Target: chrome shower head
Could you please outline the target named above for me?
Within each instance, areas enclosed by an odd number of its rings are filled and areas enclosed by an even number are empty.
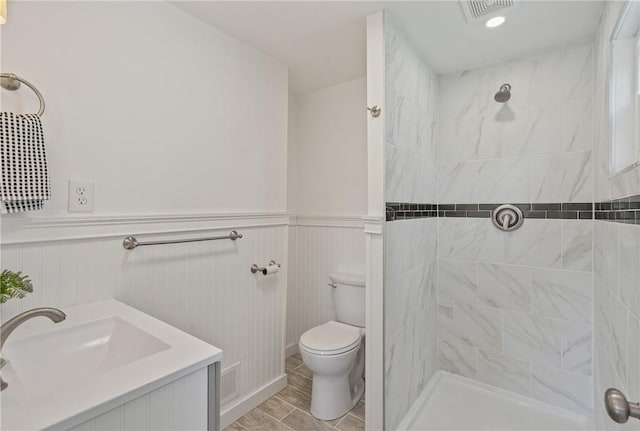
[[[511,95],[511,85],[506,83],[502,85],[501,84],[499,91],[495,94],[494,98],[496,102],[502,103],[506,103],[510,99]]]

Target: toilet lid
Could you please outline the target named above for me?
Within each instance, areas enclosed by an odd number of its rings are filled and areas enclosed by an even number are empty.
[[[361,335],[360,329],[349,325],[333,321],[329,322],[311,329],[302,334],[300,341],[301,346],[318,354],[329,354],[327,355],[337,354],[351,350],[360,343]]]

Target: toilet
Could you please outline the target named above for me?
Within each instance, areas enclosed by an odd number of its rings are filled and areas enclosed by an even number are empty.
[[[311,414],[320,420],[331,420],[341,417],[353,408],[361,398],[364,392],[365,281],[363,275],[336,273],[329,276],[333,287],[336,319],[315,327],[302,334],[299,341],[299,347],[302,359],[313,375]]]

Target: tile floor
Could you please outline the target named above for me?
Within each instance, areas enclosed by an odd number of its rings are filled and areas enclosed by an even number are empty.
[[[281,431],[365,431],[365,403],[362,399],[352,411],[340,418],[330,421],[321,421],[314,418],[309,413],[310,407],[312,380],[312,374],[304,365],[299,354],[288,357],[284,366],[288,376],[288,386],[256,408],[226,428],[225,431],[264,431],[268,430]]]

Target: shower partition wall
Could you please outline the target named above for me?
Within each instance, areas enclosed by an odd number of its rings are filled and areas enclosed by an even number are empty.
[[[387,430],[395,430],[437,369],[436,340],[437,218],[421,218],[399,222],[386,223],[384,235],[384,316],[385,425]],[[437,177],[436,150],[432,131],[434,122],[438,81],[437,75],[421,58],[395,26],[391,16],[384,12],[385,81],[385,108],[383,112],[385,124],[385,202],[403,202],[420,203],[435,202],[437,195]]]

